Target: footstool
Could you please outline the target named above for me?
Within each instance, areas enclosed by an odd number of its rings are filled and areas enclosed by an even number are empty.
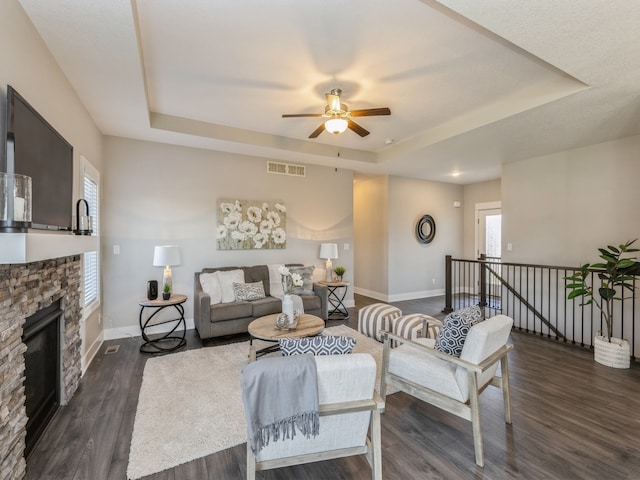
[[[376,303],[364,307],[358,311],[358,331],[364,335],[374,338],[378,341],[382,343],[382,337],[379,332],[382,330],[391,331],[391,322],[402,315],[402,311],[398,308],[388,304],[380,303]]]
[[[391,333],[407,339],[414,340],[420,337],[427,338],[433,338],[435,339],[442,326],[442,322],[436,318],[423,314],[409,314],[393,319],[391,326]],[[398,346],[398,342],[391,340],[391,348]],[[426,332],[423,332],[423,327],[426,320]]]

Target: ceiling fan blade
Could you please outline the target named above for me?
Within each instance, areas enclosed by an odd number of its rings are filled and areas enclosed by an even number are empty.
[[[362,137],[368,136],[370,132],[365,129],[361,126],[353,121],[353,120],[349,119],[348,122],[348,128],[350,129]]]
[[[324,115],[322,114],[283,114],[282,116],[283,118],[300,117],[321,117]]]
[[[390,109],[386,107],[380,108],[374,108],[368,109],[354,110],[350,111],[351,116],[356,117],[367,116],[390,115],[391,113]]]
[[[325,129],[325,126],[323,122],[308,138],[315,138],[319,136]]]

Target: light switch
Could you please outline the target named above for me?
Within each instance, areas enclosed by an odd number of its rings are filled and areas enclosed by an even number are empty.
[[[507,249],[508,251],[512,251],[513,245],[512,247],[512,243],[508,243],[507,245]]]
[[[120,253],[120,246],[118,245],[114,245],[113,248],[113,254],[115,255],[119,255]]]
[[[344,250],[346,251],[350,249],[350,245],[349,243],[345,243],[343,247]]]

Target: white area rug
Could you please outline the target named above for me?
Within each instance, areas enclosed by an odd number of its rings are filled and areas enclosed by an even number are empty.
[[[249,341],[222,346],[202,348],[149,359],[145,365],[131,442],[127,475],[129,479],[137,479],[246,442],[246,427],[240,386],[241,370],[248,363]],[[325,328],[324,334],[349,336],[357,339],[354,353],[363,352],[373,354],[378,366],[377,384],[378,386],[382,360],[382,344],[345,326]]]

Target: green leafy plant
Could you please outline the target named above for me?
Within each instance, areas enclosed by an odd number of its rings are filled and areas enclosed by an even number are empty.
[[[342,277],[344,274],[346,270],[343,266],[337,266],[334,268],[334,272],[340,277]]]
[[[170,293],[171,291],[171,286],[167,283],[166,285],[165,283],[163,289],[164,293]]]
[[[616,247],[598,248],[602,262],[582,265],[572,276],[564,277],[569,282],[565,286],[569,291],[567,299],[573,299],[580,296],[584,299],[582,305],[593,304],[600,310],[605,322],[605,336],[609,342],[611,341],[612,327],[613,301],[624,299],[624,289],[633,291],[635,287],[633,282],[634,276],[640,274],[640,263],[636,261],[636,257],[628,257],[629,254],[640,250],[631,247],[637,239],[626,242]],[[594,294],[594,286],[587,283],[592,271],[595,271],[601,284],[597,287],[598,297]]]

